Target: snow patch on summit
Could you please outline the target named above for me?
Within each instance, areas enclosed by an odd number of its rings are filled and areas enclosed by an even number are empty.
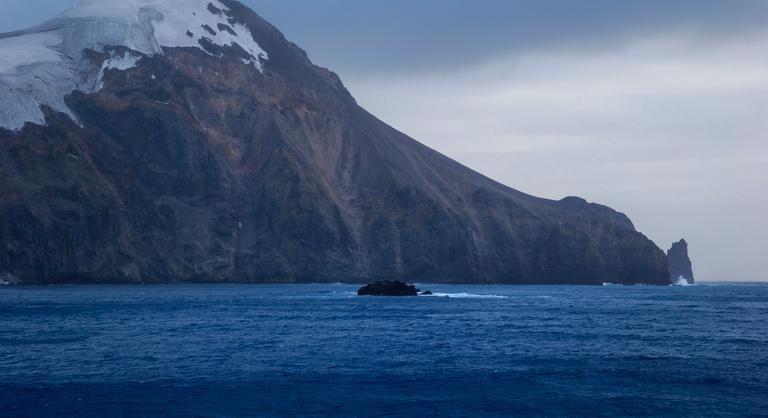
[[[52,33],[37,33],[22,37],[6,38],[0,38],[0,45],[0,73],[9,72],[29,64],[48,62],[58,62],[60,59],[60,54],[52,48],[59,44],[63,41],[60,36]]]
[[[62,36],[54,32],[47,33],[35,33],[17,37],[0,38],[0,127],[15,130],[21,129],[26,122],[43,125],[45,121],[41,106],[45,105],[69,115],[76,121],[75,117],[64,102],[64,97],[75,89],[77,82],[77,64],[57,50],[56,46],[63,42]]]
[[[96,90],[101,90],[103,87],[103,77],[106,70],[113,69],[123,71],[133,68],[143,56],[140,55],[136,55],[131,52],[126,50],[121,53],[110,52],[110,59],[105,60],[97,77],[97,86]]]
[[[123,22],[128,24],[127,38],[120,44],[149,55],[162,53],[162,47],[190,47],[201,48],[200,40],[207,39],[218,46],[231,46],[238,45],[250,54],[252,64],[261,70],[261,59],[267,59],[267,54],[254,39],[249,29],[244,25],[231,23],[227,14],[230,10],[217,0],[82,0],[80,4],[59,16],[59,18],[92,19]],[[141,22],[150,21],[152,27],[151,42],[146,42],[146,31]]]
[[[90,94],[103,88],[102,78],[107,69],[127,70],[137,65],[142,55],[164,54],[164,48],[188,47],[200,49],[214,56],[221,54],[213,47],[229,47],[238,52],[243,62],[263,72],[262,62],[269,57],[255,40],[247,27],[230,19],[229,9],[217,0],[82,0],[79,4],[50,21],[29,30],[8,34],[0,34],[0,127],[18,131],[27,122],[43,125],[45,120],[41,109],[43,105],[76,118],[64,102],[64,97],[76,89]],[[83,54],[88,48],[98,52],[109,52],[110,56],[101,66],[95,67]],[[116,54],[111,47],[123,46],[133,51]]]

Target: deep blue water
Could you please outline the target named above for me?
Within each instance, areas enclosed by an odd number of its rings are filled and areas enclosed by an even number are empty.
[[[420,286],[455,297],[383,298],[355,297],[355,286],[329,285],[262,286],[232,285],[0,287],[0,416],[101,417],[134,416],[412,416],[765,416],[768,412],[768,285],[731,285],[684,287],[590,287]]]

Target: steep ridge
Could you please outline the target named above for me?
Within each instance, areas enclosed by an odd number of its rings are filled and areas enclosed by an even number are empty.
[[[0,269],[25,282],[165,282],[174,281],[311,282],[387,279],[476,283],[670,284],[666,255],[636,229],[625,215],[573,196],[559,201],[536,198],[499,184],[422,145],[380,121],[360,107],[333,72],[313,65],[305,53],[266,21],[237,1],[130,0],[118,9],[100,7],[117,0],[89,1],[35,29],[0,36],[0,52],[10,45],[31,44],[40,51],[20,63],[0,61],[0,175]],[[71,81],[53,86],[27,74],[49,72],[54,67]]]

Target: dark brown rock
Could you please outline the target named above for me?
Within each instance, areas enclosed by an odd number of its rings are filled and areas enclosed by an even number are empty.
[[[369,284],[363,287],[358,290],[358,296],[406,296],[417,296],[419,292],[417,288],[400,281],[381,281]]]
[[[692,263],[689,257],[688,250],[688,245],[687,240],[683,239],[678,242],[674,243],[667,254],[668,258],[670,278],[673,283],[678,283],[682,281],[689,284],[694,284],[695,280],[692,267]]]
[[[670,284],[666,255],[639,231],[623,213],[577,198],[554,201],[531,196],[495,182],[430,149],[380,121],[360,107],[333,72],[313,65],[305,53],[264,20],[237,1],[223,0],[232,24],[245,24],[268,55],[263,73],[242,61],[242,52],[233,46],[208,53],[197,48],[166,48],[166,54],[143,58],[134,69],[104,73],[104,88],[95,94],[73,93],[65,99],[81,124],[48,109],[46,126],[28,124],[18,133],[0,129],[0,271],[7,271],[27,283],[98,282],[328,282],[391,279],[462,283]]]

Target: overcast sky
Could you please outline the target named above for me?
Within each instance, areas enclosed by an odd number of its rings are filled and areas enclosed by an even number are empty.
[[[376,1],[346,0],[244,0],[307,51],[316,63],[337,71],[361,104],[380,118],[426,144],[503,183],[529,193],[555,199],[574,194],[628,213],[638,228],[665,249],[682,236],[689,240],[696,274],[703,280],[763,280],[768,246],[768,58],[768,0],[398,0]],[[3,0],[0,33],[33,25],[75,4],[77,0],[30,0]]]

